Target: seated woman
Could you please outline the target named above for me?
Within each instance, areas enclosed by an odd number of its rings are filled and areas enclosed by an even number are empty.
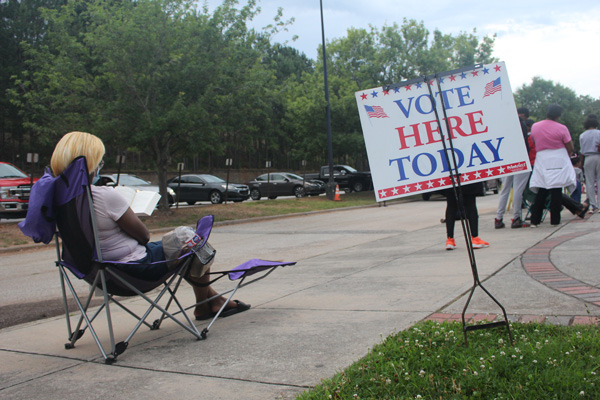
[[[130,263],[119,268],[133,276],[141,279],[156,280],[168,272],[167,263],[150,264],[157,261],[165,261],[165,256],[161,242],[149,242],[150,234],[146,226],[134,213],[129,206],[127,200],[112,187],[91,185],[100,248],[105,260],[124,262]],[[83,132],[70,132],[63,136],[56,146],[51,159],[51,169],[56,177],[63,172],[74,159],[80,156],[86,156],[88,170],[91,171],[90,178],[93,182],[99,178],[99,172],[104,164],[102,159],[105,153],[105,147],[99,138],[91,134]],[[206,273],[203,277],[193,280],[203,286],[193,286],[197,304],[216,295],[215,299],[195,307],[194,313],[196,320],[211,319],[227,300],[208,285],[210,278]],[[234,299],[228,303],[221,314],[223,318],[249,309],[250,305]]]

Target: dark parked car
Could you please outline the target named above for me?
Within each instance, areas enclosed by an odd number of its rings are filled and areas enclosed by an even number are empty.
[[[249,189],[247,185],[234,183],[227,184],[223,179],[212,175],[202,174],[182,175],[181,178],[177,177],[170,179],[166,184],[177,193],[179,191],[177,199],[178,202],[186,202],[190,205],[194,204],[198,201],[209,201],[213,204],[220,204],[225,198],[226,191],[228,201],[240,202],[249,199]]]
[[[135,175],[125,174],[120,174],[118,180],[118,186],[124,186],[131,187],[135,189],[152,191],[159,192],[159,187]],[[103,174],[95,185],[102,186],[112,186],[116,185],[117,179],[117,174]],[[168,196],[168,204],[170,205],[174,204],[175,198],[175,193],[169,188],[167,188]]]
[[[254,200],[258,200],[263,196],[273,199],[279,196],[289,196],[293,195],[299,198],[308,195],[318,195],[326,192],[325,185],[323,181],[313,179],[304,181],[302,177],[293,173],[283,172],[277,172],[279,173],[262,174],[254,180],[248,183],[250,190],[250,197]]]
[[[352,167],[345,165],[334,165],[333,168],[334,173],[333,176],[334,183],[342,190],[346,192],[360,192],[366,190],[372,190],[373,186],[371,173],[366,171],[358,171]],[[309,174],[305,175],[306,179],[318,179],[324,182],[328,182],[330,177],[329,170],[329,166],[322,166],[319,173]]]

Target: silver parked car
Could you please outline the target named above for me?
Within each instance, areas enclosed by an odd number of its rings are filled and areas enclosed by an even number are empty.
[[[118,180],[118,186],[124,186],[131,187],[135,189],[159,192],[159,187],[135,175],[127,174],[120,174]],[[115,186],[117,183],[117,174],[103,174],[95,185],[102,186]],[[168,199],[168,204],[171,205],[175,203],[175,192],[171,188],[167,187]]]

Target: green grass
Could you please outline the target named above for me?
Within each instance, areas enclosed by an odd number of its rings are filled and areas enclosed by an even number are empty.
[[[313,389],[298,396],[299,400],[320,399],[509,399],[600,399],[600,337],[596,326],[583,325],[567,327],[537,324],[511,324],[511,331],[515,340],[514,345],[510,344],[506,329],[491,329],[469,332],[469,346],[465,347],[461,323],[424,321],[404,331],[387,337],[363,358]]]
[[[203,205],[198,207],[172,208],[165,212],[156,210],[151,217],[142,218],[144,222],[150,229],[171,227],[182,225],[193,225],[201,217],[208,214],[214,214],[216,222],[238,220],[261,217],[278,216],[360,206],[377,206],[373,191],[353,193],[341,195],[341,201],[331,201],[324,196],[312,197],[254,201],[250,200],[239,203],[233,203],[213,205]],[[418,198],[414,196],[387,202],[391,204],[402,202],[413,201]]]

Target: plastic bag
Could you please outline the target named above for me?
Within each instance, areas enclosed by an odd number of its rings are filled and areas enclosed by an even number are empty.
[[[167,260],[174,260],[180,257],[187,249],[186,242],[196,235],[194,229],[188,226],[180,226],[169,232],[162,237],[163,249]]]
[[[167,260],[173,260],[168,263],[169,268],[174,268],[180,263],[177,259],[187,251],[192,250],[196,256],[192,261],[189,271],[189,275],[195,278],[199,278],[203,276],[213,262],[216,250],[207,242],[201,247],[202,238],[197,235],[194,229],[188,226],[181,226],[176,228],[172,231],[164,235],[162,239],[163,249]]]

